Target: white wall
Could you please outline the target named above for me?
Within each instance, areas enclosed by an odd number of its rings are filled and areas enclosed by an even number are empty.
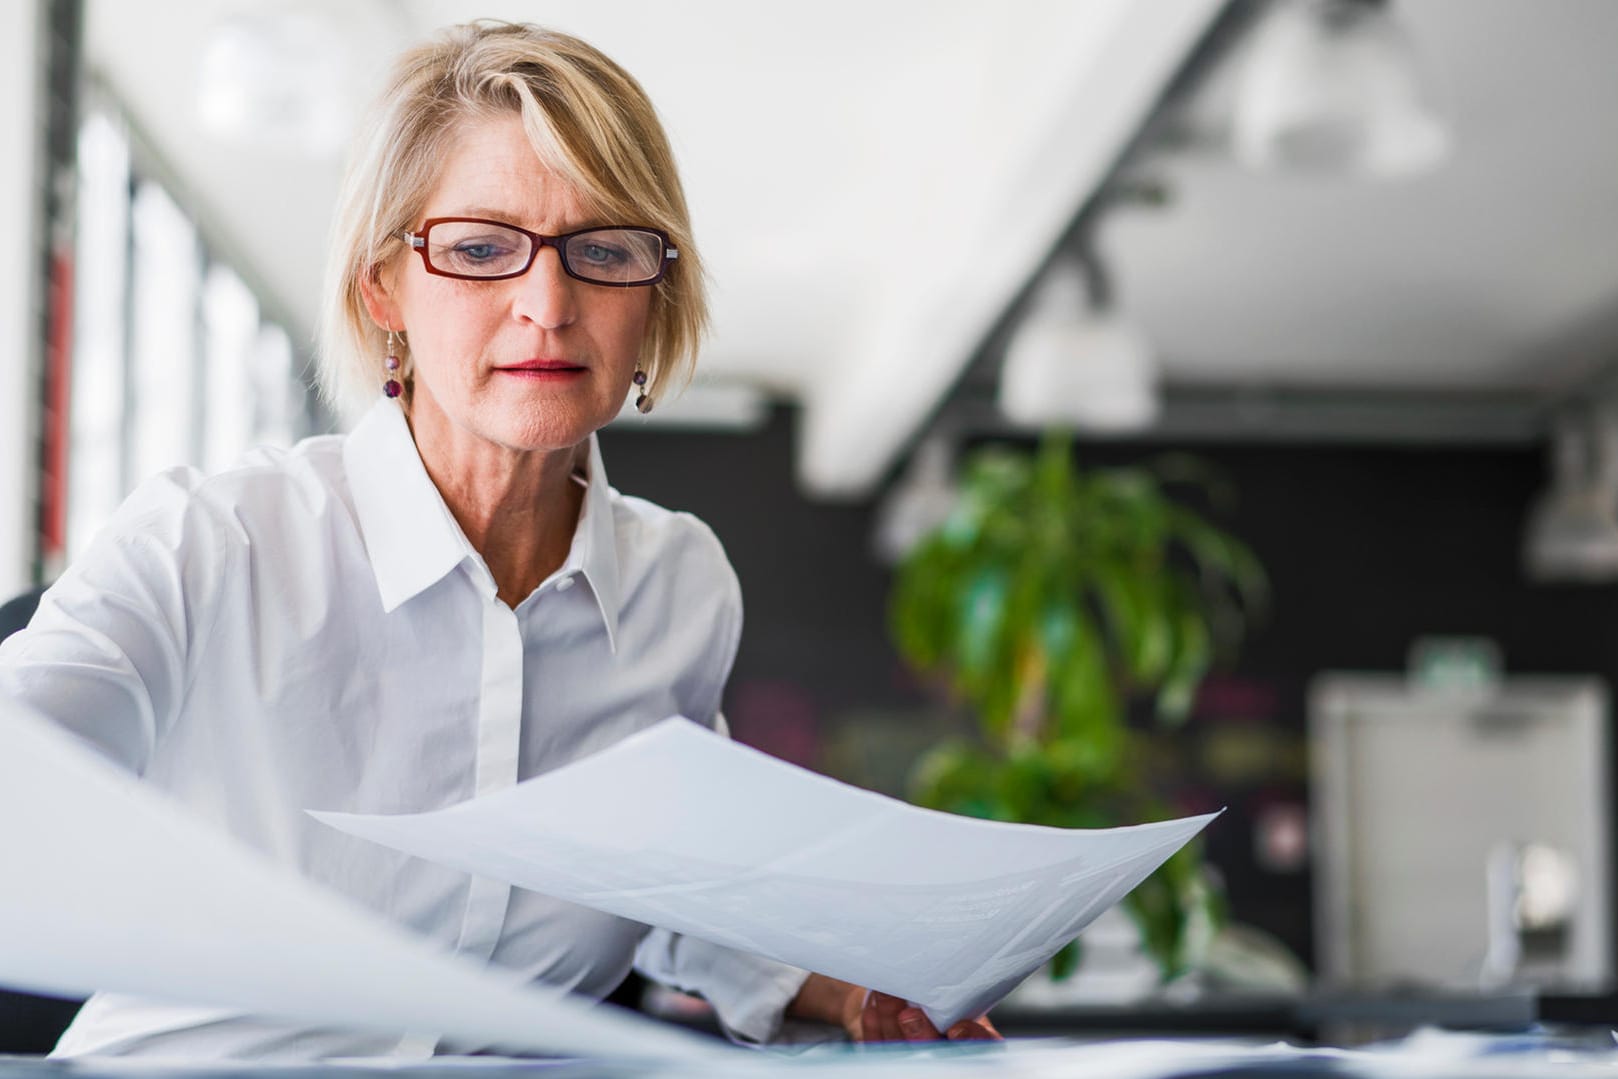
[[[36,448],[39,417],[37,386],[42,350],[38,337],[41,295],[38,254],[42,138],[43,0],[4,0],[5,16],[0,31],[0,148],[0,222],[5,222],[0,234],[0,602],[23,590],[29,583],[36,525]]]

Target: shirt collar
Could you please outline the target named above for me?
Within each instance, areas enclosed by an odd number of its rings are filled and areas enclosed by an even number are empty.
[[[473,551],[423,466],[400,407],[395,401],[380,398],[345,440],[343,454],[352,499],[385,611],[390,612],[441,579]]]
[[[586,493],[572,547],[564,567],[576,567],[586,578],[596,599],[608,636],[609,647],[615,655],[620,595],[619,567],[612,490],[608,483],[597,436],[593,433],[590,437]]]
[[[483,562],[454,519],[422,463],[401,408],[395,400],[382,398],[368,411],[344,442],[343,459],[355,510],[376,579],[384,611],[389,612],[437,582],[468,558],[478,570],[474,575],[492,596],[494,585]],[[558,573],[582,573],[594,594],[612,650],[616,651],[619,574],[612,499],[597,439],[591,435],[585,496],[569,554]]]

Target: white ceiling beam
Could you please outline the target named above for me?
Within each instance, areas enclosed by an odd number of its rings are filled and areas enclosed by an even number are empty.
[[[962,215],[984,223],[968,234],[951,234],[941,220],[940,245],[927,277],[906,290],[907,302],[893,304],[843,366],[842,375],[810,387],[800,434],[799,477],[809,492],[822,497],[858,497],[869,492],[916,434],[972,357],[973,352],[1085,202],[1105,179],[1123,148],[1148,117],[1158,97],[1223,8],[1225,0],[1092,0],[1094,35],[1074,47],[1075,63],[1054,123],[1030,149],[1019,180],[999,194],[997,212]]]

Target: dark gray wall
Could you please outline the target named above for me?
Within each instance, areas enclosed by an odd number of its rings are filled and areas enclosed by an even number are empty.
[[[1512,672],[1618,674],[1618,587],[1547,587],[1528,584],[1521,569],[1521,538],[1528,505],[1544,484],[1543,457],[1531,450],[1395,449],[1288,446],[1178,446],[1214,463],[1234,482],[1239,502],[1218,520],[1252,545],[1271,573],[1275,604],[1234,667],[1210,680],[1193,720],[1176,739],[1165,768],[1175,800],[1186,809],[1228,804],[1232,811],[1208,833],[1209,854],[1225,876],[1234,916],[1275,933],[1307,960],[1312,954],[1308,867],[1268,867],[1255,853],[1255,825],[1273,809],[1306,805],[1305,698],[1309,679],[1323,670],[1402,671],[1412,639],[1429,634],[1484,635],[1499,641]],[[870,556],[873,504],[818,504],[799,495],[792,473],[794,413],[781,409],[759,435],[607,432],[602,441],[614,486],[702,516],[722,538],[742,580],[748,622],[726,704],[739,738],[869,786],[898,791],[909,759],[954,722],[904,671],[885,635],[885,603],[891,575]],[[1080,459],[1096,464],[1133,462],[1166,448],[1110,444],[1079,449]]]

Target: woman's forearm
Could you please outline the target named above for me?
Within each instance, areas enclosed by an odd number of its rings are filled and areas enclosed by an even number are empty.
[[[864,990],[855,985],[812,972],[786,1010],[788,1017],[825,1022],[848,1030],[851,1017],[857,1016],[864,997]]]

